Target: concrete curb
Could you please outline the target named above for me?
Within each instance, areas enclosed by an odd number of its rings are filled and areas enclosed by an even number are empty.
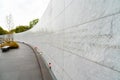
[[[50,70],[46,61],[42,56],[37,50],[37,49],[32,46],[31,45],[24,42],[16,41],[19,43],[21,43],[26,45],[30,47],[33,51],[37,60],[38,64],[39,65],[42,78],[42,80],[48,80],[46,77],[49,76],[50,77],[49,80],[53,80],[57,80],[57,79],[51,70]],[[48,74],[47,75],[43,74],[46,72],[42,69],[45,67],[46,69],[47,72],[48,70]],[[44,64],[44,66],[43,66],[40,64]],[[49,74],[51,75],[48,75]]]

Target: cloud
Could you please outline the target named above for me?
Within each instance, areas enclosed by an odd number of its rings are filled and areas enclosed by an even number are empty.
[[[6,16],[10,14],[12,14],[14,23],[15,26],[22,24],[20,25],[24,24],[22,25],[27,25],[29,22],[30,21],[36,18],[40,18],[42,15],[46,7],[50,0],[0,0],[1,1],[0,4],[0,14],[1,12],[0,17],[0,26],[5,27],[3,28],[7,28],[6,23]]]

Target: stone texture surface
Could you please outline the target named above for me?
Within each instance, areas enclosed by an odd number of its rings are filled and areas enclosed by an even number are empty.
[[[120,53],[119,55],[120,49],[120,26],[119,28],[120,20],[120,0],[99,0],[101,1],[95,0],[51,0],[44,14],[41,19],[41,20],[31,31],[36,29],[39,31],[35,33],[28,32],[22,33],[16,35],[16,40],[19,40],[27,42],[33,45],[33,46],[37,46],[40,52],[42,51],[44,57],[48,63],[51,62],[52,64],[52,70],[57,78],[59,80],[120,80]]]

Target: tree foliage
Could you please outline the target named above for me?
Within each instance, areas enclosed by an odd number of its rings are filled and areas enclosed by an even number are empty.
[[[40,19],[35,19],[31,21],[30,22],[29,24],[30,28],[31,28],[37,24],[39,20]]]
[[[18,26],[14,29],[13,29],[9,32],[13,32],[18,33],[26,31],[29,29],[29,26],[25,26],[21,25],[19,26]]]
[[[18,33],[26,31],[32,28],[38,23],[39,19],[35,19],[29,22],[29,26],[25,25],[26,26],[22,25],[18,26],[14,29],[10,30],[10,32],[13,32]]]
[[[30,20],[29,25],[24,25],[16,26],[16,28],[9,31],[5,30],[1,27],[0,28],[0,35],[11,33],[18,33],[26,31],[32,28],[38,23],[39,19],[35,19],[31,21]]]
[[[7,34],[8,32],[9,31],[5,30],[0,26],[0,35]]]

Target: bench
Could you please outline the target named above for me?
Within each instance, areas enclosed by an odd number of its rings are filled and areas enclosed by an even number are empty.
[[[10,46],[4,46],[2,47],[1,48],[2,52],[5,52],[9,50],[10,48]]]

